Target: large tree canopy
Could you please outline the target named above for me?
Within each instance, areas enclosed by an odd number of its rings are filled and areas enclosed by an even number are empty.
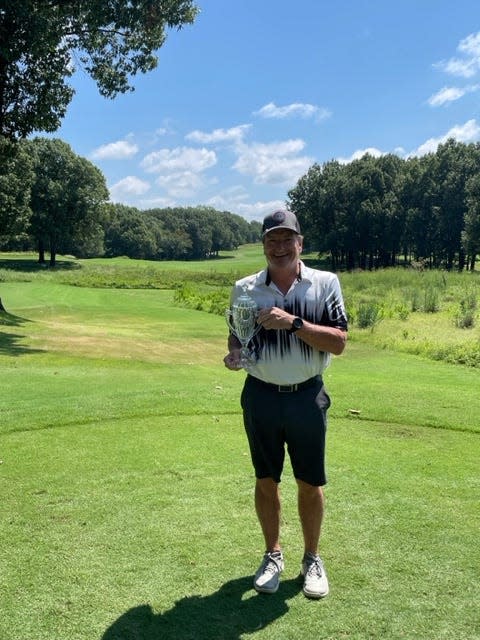
[[[108,199],[108,192],[104,177],[100,170],[87,160],[76,155],[65,142],[55,139],[36,138],[30,144],[35,164],[35,176],[31,190],[31,203],[30,234],[35,238],[39,251],[39,259],[43,262],[45,248],[50,252],[50,264],[54,267],[58,251],[64,252],[80,242],[82,249],[88,241],[95,242],[95,236],[103,232],[101,224],[105,211],[105,205]]]
[[[32,158],[29,153],[27,140],[14,143],[0,136],[0,241],[10,237],[15,237],[16,234],[24,232],[31,214],[30,205],[30,187],[34,179],[34,170]]]
[[[130,78],[139,72],[145,73],[155,68],[157,61],[156,51],[164,44],[167,28],[179,28],[194,21],[198,11],[192,0],[3,0],[0,4],[0,135],[12,138],[25,137],[35,131],[53,132],[58,128],[72,98],[74,91],[67,81],[78,67],[83,68],[96,81],[100,94],[110,98],[131,90]]]

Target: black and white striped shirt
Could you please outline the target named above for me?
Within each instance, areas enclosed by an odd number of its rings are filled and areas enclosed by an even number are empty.
[[[311,323],[347,330],[347,319],[339,280],[335,274],[310,268],[300,262],[299,275],[286,295],[281,292],[269,278],[268,268],[237,281],[232,291],[231,304],[245,292],[255,301],[259,309],[276,306]],[[266,330],[262,328],[251,342],[257,356],[256,364],[248,368],[248,373],[266,382],[281,385],[302,382],[316,375],[321,375],[330,362],[331,354],[313,349],[294,334],[284,330]]]

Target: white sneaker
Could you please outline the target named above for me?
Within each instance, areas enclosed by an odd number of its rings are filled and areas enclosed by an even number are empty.
[[[284,561],[282,551],[266,552],[261,564],[255,575],[253,584],[255,589],[259,592],[273,594],[278,590],[280,578],[280,575],[284,568]]]
[[[324,597],[329,594],[329,585],[325,570],[321,558],[317,555],[309,553],[304,556],[302,563],[301,574],[304,578],[303,592],[306,597],[317,599]]]

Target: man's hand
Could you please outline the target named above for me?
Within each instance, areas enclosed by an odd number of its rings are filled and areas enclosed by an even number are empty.
[[[242,369],[240,362],[240,358],[241,350],[234,347],[224,358],[224,363],[227,368],[231,370],[238,370]]]
[[[277,307],[272,307],[266,308],[260,310],[256,321],[264,327],[264,328],[269,330],[273,329],[277,330],[284,329],[291,329],[294,316],[286,311]]]

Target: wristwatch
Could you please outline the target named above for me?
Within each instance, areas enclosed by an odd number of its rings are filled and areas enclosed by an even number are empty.
[[[291,334],[302,328],[304,324],[303,320],[299,317],[295,317],[293,321],[292,322],[292,326],[290,330]]]

